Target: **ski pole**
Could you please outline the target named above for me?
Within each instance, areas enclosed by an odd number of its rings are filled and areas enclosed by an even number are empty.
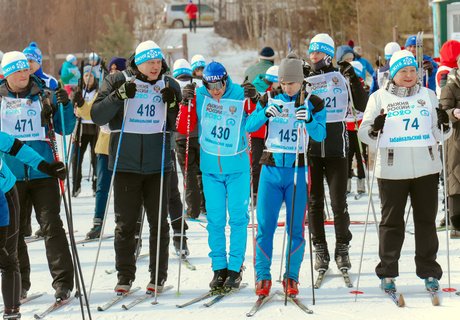
[[[140,221],[140,226],[138,236],[138,240],[136,244],[135,259],[136,262],[140,254],[141,248],[142,238],[142,234],[146,211],[144,207],[142,205],[141,210],[141,214],[140,218],[138,222]]]
[[[357,295],[363,293],[359,291],[359,288],[360,280],[364,251],[365,241],[367,233],[367,229],[369,218],[371,204],[372,200],[371,196],[368,197],[367,211],[363,238],[361,252],[359,267],[358,272],[358,276],[357,281],[356,290],[350,292],[355,294],[355,303],[357,300]],[[375,175],[375,171],[379,149],[380,137],[380,132],[382,131],[379,131],[377,137],[376,148],[376,152],[374,162],[372,177],[370,183],[369,195],[370,194],[372,194],[373,184],[374,186]]]
[[[191,100],[188,100],[188,104],[187,111],[188,111],[187,118],[186,146],[185,153],[185,159],[183,177],[183,186],[184,186],[182,202],[183,204],[183,211],[181,223],[180,247],[179,256],[178,282],[176,295],[179,296],[180,294],[181,273],[182,259],[183,243],[185,224],[186,213],[187,209],[186,202],[187,180],[188,176],[188,171],[189,149],[190,135],[191,117],[190,112],[191,114]]]
[[[287,217],[286,215],[285,222],[283,237],[282,249],[281,256],[280,269],[278,282],[281,283],[282,281],[282,273],[284,260],[285,248],[287,233]]]
[[[410,205],[406,216],[405,223],[405,229],[406,231],[407,227],[408,222],[412,207],[411,203]]]
[[[257,280],[256,271],[255,267],[256,257],[256,245],[255,224],[254,201],[254,189],[253,191],[254,186],[253,171],[252,163],[253,159],[252,144],[252,140],[250,134],[248,136],[249,153],[250,175],[250,198],[251,208],[250,206],[251,214],[251,221],[252,227],[251,225],[252,236],[253,256],[253,260],[254,282],[256,286]],[[250,103],[249,99],[245,99],[249,106],[251,104]]]

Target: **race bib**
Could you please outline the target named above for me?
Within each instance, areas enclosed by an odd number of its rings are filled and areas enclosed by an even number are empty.
[[[243,152],[247,148],[238,151],[241,134],[240,134],[244,111],[244,101],[226,99],[222,99],[218,102],[212,98],[205,96],[201,110],[201,121],[200,119],[201,129],[200,144],[204,151],[210,154],[222,156],[231,156]],[[245,147],[247,144],[245,140]],[[245,137],[241,139],[247,139]]]
[[[327,114],[326,123],[340,122],[344,121],[347,113],[348,105],[348,92],[345,78],[338,72],[331,72],[323,74],[317,75],[306,78],[306,81],[312,85],[312,94],[318,96],[323,99]]]
[[[39,101],[34,101],[27,99],[20,99],[5,97],[3,97],[1,101],[1,131],[5,132],[18,139],[24,141],[28,141],[45,140],[46,137],[45,132],[45,128],[41,126],[41,106]]]
[[[300,137],[298,135],[298,126],[302,124],[303,121],[296,120],[294,102],[285,102],[281,100],[272,99],[270,98],[267,105],[274,104],[282,107],[281,116],[269,118],[268,133],[267,138],[265,143],[268,151],[275,153],[296,153],[297,142]],[[299,153],[303,153],[304,149],[303,142],[299,140]],[[306,140],[308,143],[308,133],[306,133]],[[305,130],[301,129],[301,135],[303,131]]]
[[[378,87],[383,89],[386,83],[389,78],[389,70],[381,72],[380,70],[377,71],[377,75]]]
[[[84,89],[83,94],[85,102],[89,102],[93,100],[95,95],[97,92],[97,90],[94,90],[90,92],[86,92]],[[80,121],[84,124],[93,124],[95,123],[91,120],[87,120],[83,118],[82,117],[82,121]]]
[[[385,91],[382,95],[382,100],[384,101],[383,108],[387,114],[383,131],[380,136],[380,147],[385,148],[410,147],[418,147],[431,146],[437,144],[432,133],[432,109],[431,101],[425,89],[419,93],[410,97],[398,97]]]
[[[166,108],[160,92],[165,86],[164,80],[159,80],[153,85],[136,79],[135,81],[137,90],[134,98],[128,100],[128,106],[126,111],[125,126],[124,132],[140,134],[152,134],[162,132],[165,120]]]

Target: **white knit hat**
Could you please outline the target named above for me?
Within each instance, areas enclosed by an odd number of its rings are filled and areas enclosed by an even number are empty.
[[[183,59],[179,59],[175,61],[173,65],[173,77],[177,78],[178,76],[186,74],[185,75],[193,76],[192,75],[192,70],[190,64],[187,60]]]
[[[30,68],[28,61],[26,57],[22,52],[17,51],[14,51],[10,52],[4,53],[1,63],[2,70],[5,78],[14,73],[22,70],[26,70]]]
[[[335,51],[335,47],[333,39],[327,34],[323,33],[322,33],[315,36],[311,39],[308,53],[317,52],[323,52],[333,58],[334,56]]]
[[[68,54],[66,57],[66,61],[72,63],[76,61],[77,60],[76,56],[72,54]]]
[[[206,65],[206,62],[203,56],[198,54],[196,55],[194,55],[191,60],[191,67],[193,72],[196,68],[203,67],[203,69]]]
[[[400,69],[410,66],[415,66],[413,67],[417,68],[417,64],[415,59],[413,55],[410,51],[406,50],[402,50],[395,52],[392,56],[390,60],[390,78],[393,78]]]
[[[135,57],[134,60],[136,65],[138,66],[141,64],[150,60],[159,59],[163,59],[163,54],[160,48],[154,41],[150,40],[142,42],[136,47],[135,53]]]
[[[265,79],[270,82],[275,83],[279,82],[278,75],[279,66],[272,66],[266,70]]]
[[[401,48],[399,44],[395,42],[390,42],[386,44],[384,49],[385,59],[387,60],[391,59],[392,55],[396,52],[401,50]]]

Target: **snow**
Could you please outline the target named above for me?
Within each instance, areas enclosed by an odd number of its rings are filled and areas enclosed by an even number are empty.
[[[424,292],[423,280],[416,278],[414,263],[414,237],[407,233],[400,261],[400,275],[397,279],[397,288],[404,294],[407,307],[398,309],[378,288],[379,282],[373,270],[378,262],[378,240],[372,213],[368,220],[373,223],[368,225],[359,287],[365,294],[358,296],[357,303],[350,291],[356,289],[358,271],[365,225],[351,225],[353,236],[350,251],[352,266],[350,273],[355,289],[346,288],[332,260],[329,272],[321,288],[315,291],[316,305],[312,306],[311,296],[310,259],[308,244],[300,275],[300,298],[314,311],[314,315],[307,315],[291,304],[286,307],[278,297],[267,303],[254,317],[258,319],[341,319],[452,319],[460,309],[460,297],[453,294],[442,293],[442,307],[432,307],[428,293]],[[174,289],[158,297],[159,304],[154,306],[146,302],[135,307],[130,311],[121,310],[121,303],[104,312],[98,312],[96,308],[112,298],[114,287],[117,281],[116,274],[107,275],[105,270],[114,268],[113,239],[103,241],[90,302],[93,319],[184,319],[191,320],[220,319],[224,320],[243,319],[255,300],[253,276],[252,231],[248,228],[248,244],[245,264],[247,268],[243,280],[249,284],[247,288],[209,308],[203,308],[201,303],[182,309],[176,308],[176,304],[183,303],[208,290],[208,284],[212,277],[211,265],[208,256],[207,233],[204,227],[196,222],[188,222],[189,228],[187,234],[191,255],[189,260],[198,268],[194,272],[182,266],[179,297],[177,293],[178,263],[171,244],[168,281],[167,285],[174,285]],[[223,62],[235,79],[241,82],[243,69],[256,59],[257,53],[233,48],[230,42],[215,35],[211,29],[198,29],[197,35],[189,34],[190,54],[200,53]],[[42,240],[28,245],[32,268],[30,293],[46,291],[46,295],[21,307],[23,319],[31,319],[34,313],[41,313],[53,300],[53,290]],[[78,198],[72,198],[72,207],[77,240],[83,239],[92,225],[94,202],[90,184],[86,179],[89,161],[86,157],[83,168],[82,192]],[[98,244],[95,242],[77,246],[87,289],[90,285]],[[460,240],[450,240],[451,287],[460,288]],[[276,282],[279,276],[281,248],[284,229],[279,227],[275,235],[274,255],[272,268],[273,290],[280,290],[282,285]],[[140,295],[149,281],[148,259],[138,261],[137,277],[133,287],[139,286],[143,289],[124,301],[128,303]],[[358,200],[348,197],[350,217],[354,221],[366,221],[367,196]],[[81,319],[80,305],[76,301],[46,318],[53,319]],[[446,233],[442,231],[439,235],[440,245],[438,260],[445,271],[441,282],[443,288],[448,287],[446,248]],[[105,234],[113,234],[114,228],[113,202],[109,210]],[[331,254],[335,243],[333,226],[325,226]],[[148,227],[145,223],[143,233],[143,254],[148,249]],[[174,45],[182,31],[174,30],[167,39]],[[374,185],[373,197],[376,210],[379,209],[377,189]],[[438,221],[443,217],[442,205],[440,201]],[[284,205],[279,219],[284,222],[285,210]],[[182,178],[179,173],[179,186],[182,191]],[[413,230],[413,225],[409,219],[408,230]],[[34,220],[33,231],[37,230],[37,224]],[[223,50],[211,49],[213,45]],[[65,222],[65,216],[62,210],[61,215]]]

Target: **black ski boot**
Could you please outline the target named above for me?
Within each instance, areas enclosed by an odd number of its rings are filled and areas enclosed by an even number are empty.
[[[242,279],[243,268],[241,268],[239,272],[228,270],[228,275],[224,283],[224,292],[229,292],[231,291],[239,288],[241,283]]]
[[[214,276],[212,280],[209,285],[211,289],[211,291],[215,292],[219,292],[222,291],[225,282],[228,274],[228,270],[225,268],[226,269],[215,270],[214,272]]]
[[[102,219],[98,218],[94,218],[93,221],[93,227],[86,235],[86,239],[98,239],[100,236],[102,228]]]
[[[337,266],[339,270],[349,270],[351,267],[351,265],[349,257],[349,245],[347,244],[340,243],[336,243],[335,253],[334,255]]]
[[[17,308],[9,309],[5,308],[3,316],[3,319],[6,320],[21,319],[21,313],[19,312],[19,308]]]
[[[65,287],[58,287],[55,292],[55,295],[56,301],[63,301],[69,299],[71,295],[71,290]]]
[[[174,235],[173,240],[173,244],[175,249],[176,255],[178,255],[179,257],[181,250],[181,236],[179,235]],[[187,237],[183,236],[182,251],[181,257],[184,258],[188,256],[190,254],[187,243]]]
[[[315,247],[315,265],[314,267],[316,271],[326,271],[329,267],[330,258],[327,246],[327,243],[319,243],[314,245]]]

